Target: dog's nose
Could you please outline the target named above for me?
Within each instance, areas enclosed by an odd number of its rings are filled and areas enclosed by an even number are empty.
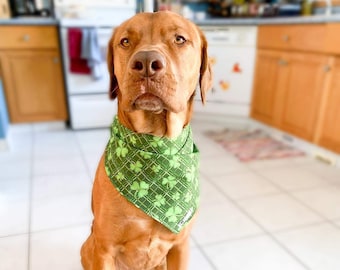
[[[155,51],[140,51],[134,55],[132,60],[131,63],[131,69],[135,72],[139,73],[140,76],[145,77],[151,77],[161,73],[165,70],[165,64],[166,66],[165,58],[159,52]]]

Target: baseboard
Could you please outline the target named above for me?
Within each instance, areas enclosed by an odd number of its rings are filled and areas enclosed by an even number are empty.
[[[7,151],[8,151],[9,147],[8,149],[8,145],[6,139],[0,139],[0,152]]]

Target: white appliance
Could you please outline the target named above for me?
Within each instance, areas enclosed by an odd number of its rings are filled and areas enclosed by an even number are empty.
[[[203,107],[198,99],[199,95],[197,97],[195,108],[196,111],[227,115],[240,116],[249,117],[251,98],[256,50],[257,26],[237,26],[219,27],[207,26],[201,27],[205,34],[208,41],[208,52],[214,75],[213,91],[208,91],[206,105]]]
[[[86,0],[55,0],[55,9],[61,25],[60,32],[64,65],[65,78],[70,116],[70,124],[73,129],[97,128],[110,126],[117,109],[117,102],[109,99],[109,77],[107,69],[106,59],[107,45],[115,27],[136,13],[136,0],[98,0],[94,1]],[[82,28],[85,27],[95,27],[98,35],[98,42],[100,47],[103,52],[103,60],[102,64],[103,76],[98,80],[94,80],[91,75],[85,75],[70,72],[70,61],[69,59],[67,33],[69,28]]]

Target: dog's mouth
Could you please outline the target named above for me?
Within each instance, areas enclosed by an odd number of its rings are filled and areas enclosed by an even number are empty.
[[[165,108],[165,106],[163,102],[160,98],[153,94],[149,93],[145,93],[137,97],[133,104],[134,108],[137,110],[143,110],[151,112],[157,114],[161,113]]]

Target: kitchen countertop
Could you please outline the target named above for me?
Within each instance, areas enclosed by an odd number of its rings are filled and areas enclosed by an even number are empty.
[[[194,20],[195,23],[202,26],[213,26],[236,25],[252,25],[275,24],[308,24],[321,23],[340,22],[340,14],[335,15],[327,16],[320,15],[308,16],[281,17],[261,18],[208,18],[204,20]]]
[[[207,18],[203,20],[194,20],[193,22],[201,26],[215,26],[238,25],[252,25],[275,24],[308,24],[321,23],[340,22],[340,14],[335,15],[327,16],[320,15],[308,16],[281,17],[263,18]],[[0,25],[60,25],[60,21],[58,19],[50,18],[42,18],[29,17],[25,18],[0,19]]]
[[[53,18],[31,17],[26,17],[24,18],[18,18],[4,19],[0,19],[0,25],[58,25],[59,23],[59,21],[58,20]]]

